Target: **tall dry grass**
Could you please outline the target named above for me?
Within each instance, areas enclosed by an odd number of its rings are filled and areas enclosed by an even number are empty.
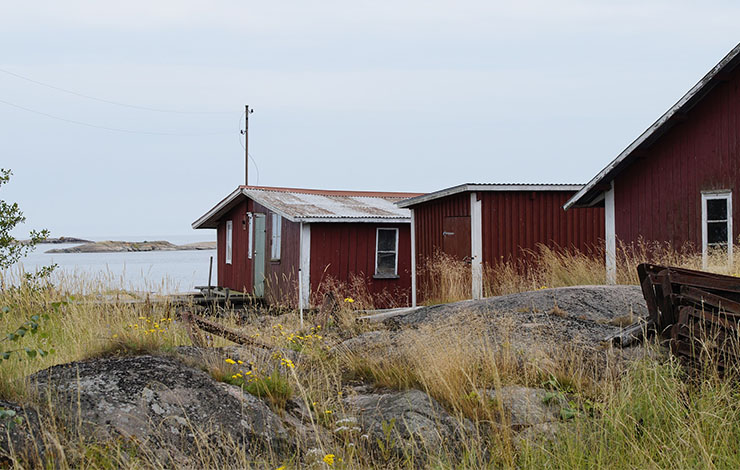
[[[196,448],[186,465],[204,468],[302,468],[309,464],[309,451],[319,456],[316,468],[328,468],[320,456],[336,455],[333,468],[355,469],[424,467],[445,469],[538,468],[739,468],[740,456],[740,389],[736,370],[721,376],[710,362],[701,374],[693,377],[673,359],[658,353],[659,345],[642,345],[644,359],[631,364],[593,359],[610,357],[609,349],[592,356],[539,337],[525,349],[517,345],[512,319],[503,315],[496,319],[495,333],[477,317],[460,317],[456,321],[405,331],[376,331],[381,339],[354,350],[339,345],[349,336],[374,328],[355,322],[358,310],[375,306],[363,294],[362,286],[335,285],[335,295],[341,299],[330,322],[307,313],[303,328],[295,311],[275,312],[244,324],[231,317],[223,321],[288,356],[287,351],[294,353],[294,368],[269,354],[256,368],[273,375],[276,384],[289,387],[291,400],[298,400],[309,413],[308,429],[318,430],[315,441],[297,437],[295,454],[285,457],[267,454],[257,458],[223,435],[223,447],[216,449],[193,422]],[[0,279],[0,305],[12,308],[0,321],[0,332],[7,332],[35,312],[54,313],[42,326],[48,337],[30,336],[23,339],[23,346],[55,347],[55,353],[43,359],[0,362],[0,396],[19,401],[27,400],[23,377],[45,367],[98,355],[146,352],[163,353],[190,342],[183,327],[173,318],[174,306],[94,279],[64,284],[22,284],[15,288]],[[473,429],[460,439],[460,446],[419,443],[423,454],[385,455],[358,434],[338,434],[340,417],[350,413],[343,400],[357,383],[392,389],[419,388],[435,399],[457,420],[469,419]],[[49,468],[174,468],[184,464],[173,456],[118,440],[101,440],[77,434],[52,417],[45,425]],[[558,423],[558,440],[521,444],[516,433],[507,426],[501,403],[490,399],[486,391],[507,385],[542,387],[568,396],[575,415]],[[507,293],[547,286],[597,283],[604,274],[591,258],[541,249],[537,252],[539,269],[525,274],[512,268],[494,273],[500,278],[486,287],[491,292]],[[462,268],[453,265],[450,281],[433,288],[439,301],[465,293]],[[658,259],[696,268],[697,257],[669,251]],[[207,365],[213,376],[228,381],[230,373],[221,361]],[[619,261],[626,264],[657,254],[653,248]],[[279,414],[284,413],[285,400],[269,401]],[[65,301],[55,314],[51,304]],[[214,346],[228,346],[226,341],[214,340]],[[627,272],[621,282],[633,282]]]
[[[445,253],[438,251],[431,257],[420,262],[417,271],[417,289],[424,303],[431,304],[447,303],[470,298],[471,294],[471,269],[468,263],[460,261]]]
[[[596,249],[586,252],[553,248],[541,244],[534,250],[523,250],[521,258],[515,261],[510,260],[484,266],[483,287],[485,296],[496,296],[539,289],[580,285],[597,285],[606,283],[605,257],[603,249]],[[445,303],[471,298],[471,269],[469,264],[455,259],[443,253],[438,254],[420,264],[418,277],[420,297],[425,304]],[[676,248],[672,244],[640,240],[629,245],[617,243],[617,284],[639,284],[636,267],[641,262],[703,270],[702,254],[689,244]],[[733,263],[728,263],[725,252],[710,254],[706,270],[722,274],[740,276],[740,245],[733,247]]]

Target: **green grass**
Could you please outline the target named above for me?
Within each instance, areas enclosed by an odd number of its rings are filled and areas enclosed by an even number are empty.
[[[607,468],[614,469],[653,468],[679,469],[688,468],[740,468],[740,390],[735,382],[715,376],[696,381],[689,380],[684,371],[674,359],[659,362],[645,360],[634,365],[598,402],[593,417],[587,414],[579,415],[563,429],[559,440],[545,445],[528,447],[519,457],[521,467],[575,469]]]

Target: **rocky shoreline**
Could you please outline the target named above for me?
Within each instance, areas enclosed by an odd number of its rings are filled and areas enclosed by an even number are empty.
[[[90,242],[72,247],[47,250],[46,253],[104,253],[127,252],[169,251],[202,250],[211,250],[216,249],[216,242],[200,242],[181,245],[176,245],[167,241],[149,241],[137,242],[115,241],[102,241],[100,242]]]

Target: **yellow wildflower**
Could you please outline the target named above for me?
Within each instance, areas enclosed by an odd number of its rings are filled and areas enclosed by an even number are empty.
[[[329,409],[325,410],[326,415],[327,414],[331,414],[333,413],[332,410],[327,410]]]
[[[232,360],[234,359],[228,358],[224,360],[226,361],[225,362],[229,364],[236,364],[236,361]]]
[[[237,360],[237,363],[241,365],[245,363],[244,362],[240,360]]]
[[[284,470],[287,468],[285,467],[287,466],[283,465],[279,467],[275,470]]]
[[[334,463],[335,455],[333,454],[327,454],[323,457],[323,461],[328,465],[331,467]]]
[[[344,299],[344,302],[351,303],[355,302],[353,301],[355,300],[350,297],[348,297]]]

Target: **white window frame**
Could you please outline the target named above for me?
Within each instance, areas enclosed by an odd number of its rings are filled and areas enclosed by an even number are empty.
[[[376,227],[376,239],[375,262],[375,277],[398,277],[399,232],[399,228],[387,227]],[[395,249],[393,252],[395,255],[395,260],[394,271],[392,275],[384,273],[378,273],[379,245],[379,231],[384,230],[390,231],[391,230],[395,231]],[[390,253],[390,251],[383,251],[383,253]]]
[[[232,264],[233,250],[233,220],[226,220],[225,235],[226,241],[225,246],[225,264]]]
[[[702,263],[704,268],[707,268],[708,262],[708,221],[707,201],[712,200],[726,199],[727,211],[727,244],[728,264],[732,267],[733,259],[733,232],[732,209],[732,190],[723,190],[721,191],[709,191],[701,193],[702,248]]]
[[[253,258],[254,244],[254,230],[253,213],[247,213],[248,223],[248,243],[247,258],[251,260]]]
[[[272,212],[271,219],[271,261],[279,261],[281,258],[281,243],[282,235],[281,237],[282,227],[282,217],[278,214]]]

